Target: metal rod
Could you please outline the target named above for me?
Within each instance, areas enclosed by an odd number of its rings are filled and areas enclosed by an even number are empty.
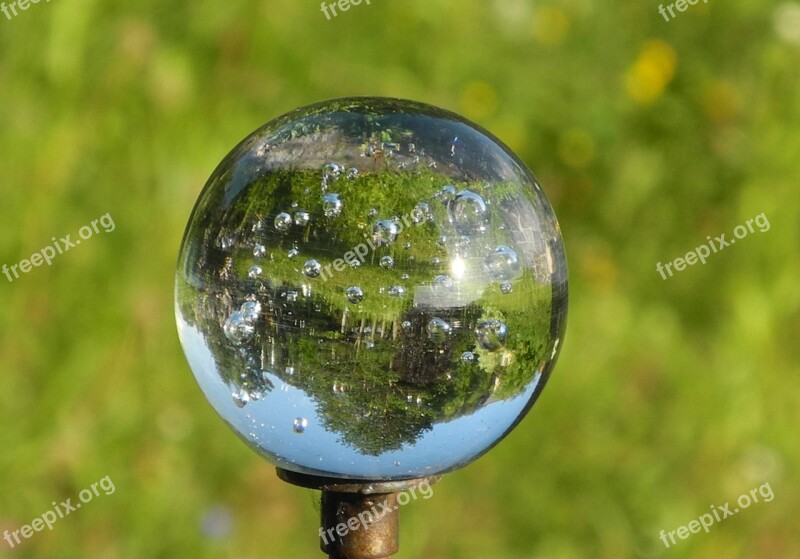
[[[282,480],[301,487],[321,490],[321,527],[319,531],[321,550],[332,559],[383,559],[393,555],[399,550],[399,513],[398,496],[403,490],[424,483],[433,484],[439,480],[440,476],[415,479],[390,481],[346,480],[295,473],[278,468],[277,475]]]
[[[321,500],[322,505],[321,518],[320,549],[334,559],[382,559],[395,554],[399,548],[399,514],[397,502],[397,493],[383,493],[366,495],[361,493],[345,493],[323,490]]]

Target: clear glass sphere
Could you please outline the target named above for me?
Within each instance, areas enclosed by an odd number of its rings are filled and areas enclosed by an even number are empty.
[[[463,466],[481,455],[506,435],[534,403],[550,374],[563,337],[567,305],[567,267],[558,223],[545,196],[528,168],[491,134],[455,114],[415,102],[375,97],[332,100],[296,110],[268,123],[241,142],[213,172],[196,204],[184,236],[177,270],[175,304],[179,334],[188,361],[204,394],[223,419],[253,448],[282,469],[328,477],[391,480],[437,474]]]

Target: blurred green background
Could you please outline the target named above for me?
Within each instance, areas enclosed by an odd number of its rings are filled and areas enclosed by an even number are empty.
[[[407,97],[457,111],[501,137],[536,172],[559,216],[570,264],[571,308],[564,350],[548,387],[526,420],[491,453],[434,486],[434,497],[404,507],[400,558],[800,557],[800,496],[798,428],[800,424],[800,229],[800,4],[754,0],[708,1],[664,21],[656,1],[372,0],[326,21],[317,0],[207,2],[55,0],[0,21],[0,264],[11,265],[108,212],[117,226],[12,282],[0,275],[0,530],[15,530],[108,474],[117,488],[13,549],[0,539],[0,557],[239,558],[318,557],[316,494],[278,482],[273,469],[245,447],[207,406],[184,360],[175,330],[172,306],[173,276],[179,243],[194,201],[209,174],[231,147],[261,124],[299,105],[348,94]],[[655,263],[668,261],[764,212],[771,227],[664,281]],[[666,550],[658,537],[767,482],[775,500],[757,504]]]

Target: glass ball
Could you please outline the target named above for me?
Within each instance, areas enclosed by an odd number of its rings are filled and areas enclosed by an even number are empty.
[[[567,268],[561,235],[554,213],[534,176],[512,152],[487,131],[453,113],[416,102],[379,98],[351,98],[328,101],[296,110],[267,123],[233,149],[211,175],[194,208],[180,249],[174,304],[182,346],[199,386],[217,412],[247,444],[280,468],[302,473],[361,480],[395,480],[438,474],[467,465],[503,438],[533,405],[550,375],[564,334],[567,304]]]

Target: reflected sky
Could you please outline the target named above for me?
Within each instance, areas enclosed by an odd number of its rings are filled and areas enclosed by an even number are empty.
[[[237,390],[224,382],[203,336],[197,329],[186,324],[177,316],[180,338],[203,393],[224,420],[255,450],[283,468],[311,474],[368,479],[410,478],[441,473],[461,466],[474,459],[502,437],[518,418],[537,391],[542,376],[539,371],[525,391],[512,399],[488,403],[472,414],[435,424],[411,445],[375,456],[365,455],[342,441],[340,434],[326,429],[318,412],[318,403],[304,391],[283,381],[275,375],[266,373],[275,388],[260,400],[251,402],[243,409],[236,407],[230,394]],[[294,418],[307,419],[307,426],[302,433],[296,432],[293,425]]]

